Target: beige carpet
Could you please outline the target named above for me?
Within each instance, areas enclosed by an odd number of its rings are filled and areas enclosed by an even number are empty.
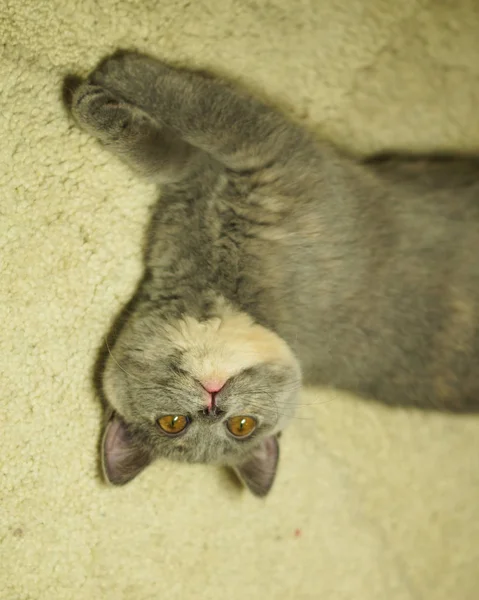
[[[479,595],[479,420],[393,412],[355,400],[313,391],[305,394],[300,415],[284,437],[281,469],[272,495],[262,502],[238,490],[224,474],[214,469],[158,463],[125,489],[108,489],[98,479],[96,458],[101,410],[92,385],[92,371],[98,347],[113,315],[128,297],[140,273],[140,243],[154,189],[132,179],[122,166],[71,124],[61,104],[61,80],[68,71],[85,72],[105,53],[119,46],[131,46],[231,72],[268,91],[342,145],[361,151],[385,148],[479,148],[479,3],[475,0],[400,1],[380,0],[104,0],[4,0],[0,8],[0,223],[0,319],[0,422],[1,432],[0,545],[0,600],[243,600],[476,600]]]

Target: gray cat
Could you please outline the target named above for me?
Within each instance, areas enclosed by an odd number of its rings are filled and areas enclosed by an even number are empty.
[[[161,197],[153,215],[144,278],[104,368],[103,388],[111,413],[102,442],[103,470],[110,483],[125,484],[158,457],[231,466],[255,495],[266,495],[273,482],[279,457],[278,436],[293,415],[302,382],[352,391],[360,396],[398,405],[459,412],[479,410],[479,159],[409,160],[384,159],[361,163],[320,142],[276,110],[219,78],[174,67],[136,52],[122,52],[105,59],[73,93],[70,107],[77,122],[142,175],[161,184]]]

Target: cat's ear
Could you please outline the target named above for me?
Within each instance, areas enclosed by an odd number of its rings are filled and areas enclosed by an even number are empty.
[[[270,490],[274,481],[276,473],[279,457],[279,444],[276,436],[271,436],[263,440],[253,453],[244,463],[237,466],[234,469],[239,478],[249,489],[255,496],[265,497]]]
[[[115,414],[110,420],[105,430],[102,441],[102,463],[104,475],[109,482],[115,485],[122,485],[127,483],[135,477],[151,462],[152,458],[147,449],[129,432],[127,427],[123,421]]]

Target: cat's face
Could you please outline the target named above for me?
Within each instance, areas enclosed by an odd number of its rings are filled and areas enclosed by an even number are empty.
[[[168,323],[153,313],[134,313],[120,335],[108,360],[104,375],[104,392],[114,414],[106,430],[103,446],[103,463],[106,476],[111,482],[119,484],[129,481],[154,459],[164,457],[175,460],[233,466],[249,487],[257,494],[265,494],[272,485],[278,457],[277,435],[293,415],[300,386],[300,372],[298,364],[286,343],[272,332],[252,322],[247,315],[224,309],[222,317],[200,322],[190,317]]]

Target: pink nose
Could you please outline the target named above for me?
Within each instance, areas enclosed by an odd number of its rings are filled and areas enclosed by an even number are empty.
[[[211,394],[215,394],[219,392],[224,386],[224,382],[214,381],[208,381],[206,382],[202,382],[201,384],[204,389],[209,393]]]
[[[215,399],[216,394],[221,391],[224,386],[225,382],[214,380],[209,381],[201,382],[202,387],[208,392],[209,397],[207,400],[207,409],[210,413],[212,411],[214,412],[216,408]]]

